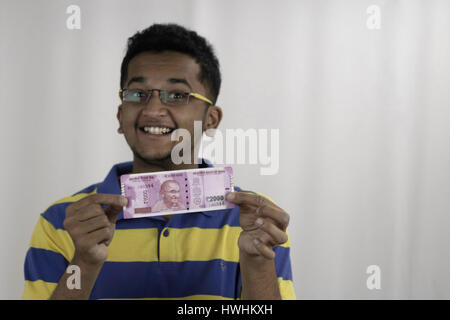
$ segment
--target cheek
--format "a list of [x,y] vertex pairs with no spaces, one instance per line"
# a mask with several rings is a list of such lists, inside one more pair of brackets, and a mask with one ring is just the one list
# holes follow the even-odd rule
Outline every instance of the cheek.
[[197,121],[203,121],[203,117],[204,113],[202,108],[187,106],[187,107],[179,112],[174,112],[173,116],[175,121],[179,124],[180,127],[187,129],[192,132],[194,128],[194,122]]
[[124,130],[130,130],[135,128],[136,120],[136,113],[132,112],[123,112],[122,115],[121,124]]

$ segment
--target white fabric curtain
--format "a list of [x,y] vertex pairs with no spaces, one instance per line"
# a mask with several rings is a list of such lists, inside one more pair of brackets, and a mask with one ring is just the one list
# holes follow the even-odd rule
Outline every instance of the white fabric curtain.
[[[128,36],[156,22],[175,22],[197,31],[214,45],[222,66],[223,84],[218,103],[225,113],[221,128],[262,129],[279,129],[279,169],[276,175],[260,175],[260,165],[234,165],[236,185],[268,195],[291,215],[290,234],[293,273],[297,297],[301,299],[333,298],[350,299],[450,299],[450,143],[450,40],[450,2],[417,0],[277,1],[246,0],[148,1],[129,0],[23,1],[3,0],[0,4],[1,157],[1,189],[3,212],[0,234],[0,299],[20,299],[23,286],[23,263],[32,231],[40,213],[55,201],[103,179],[112,164],[133,159],[124,139],[116,131],[120,66]],[[81,29],[67,29],[67,10],[72,3],[80,7]],[[369,290],[367,268],[373,264],[379,267],[381,288]]]

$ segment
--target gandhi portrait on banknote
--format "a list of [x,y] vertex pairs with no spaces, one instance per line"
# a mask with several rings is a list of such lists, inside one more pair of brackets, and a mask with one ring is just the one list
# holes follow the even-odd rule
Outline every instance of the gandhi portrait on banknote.
[[184,205],[181,198],[180,187],[179,183],[175,180],[168,180],[163,182],[160,189],[160,195],[161,199],[157,202],[155,204],[153,208],[152,212],[158,212],[170,210],[181,210],[186,209]]

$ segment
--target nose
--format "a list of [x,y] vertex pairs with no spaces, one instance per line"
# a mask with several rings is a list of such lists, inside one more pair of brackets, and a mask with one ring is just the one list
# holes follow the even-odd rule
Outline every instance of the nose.
[[166,116],[168,113],[167,106],[166,106],[161,102],[160,97],[160,92],[156,90],[154,90],[151,96],[144,108],[142,112],[144,116],[145,115],[151,117],[158,117]]

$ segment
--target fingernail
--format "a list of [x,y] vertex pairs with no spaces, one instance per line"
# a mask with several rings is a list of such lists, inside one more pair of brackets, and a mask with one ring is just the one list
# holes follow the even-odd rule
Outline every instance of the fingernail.
[[257,239],[254,239],[253,241],[255,245],[259,245],[260,243],[261,242]]
[[234,200],[235,196],[234,193],[231,192],[226,195],[227,200],[230,200],[228,201],[233,200]]
[[121,202],[123,207],[127,206],[128,200],[126,197],[122,196]]
[[261,226],[263,224],[263,220],[261,218],[257,218],[259,219],[256,219],[255,223],[259,226]]

